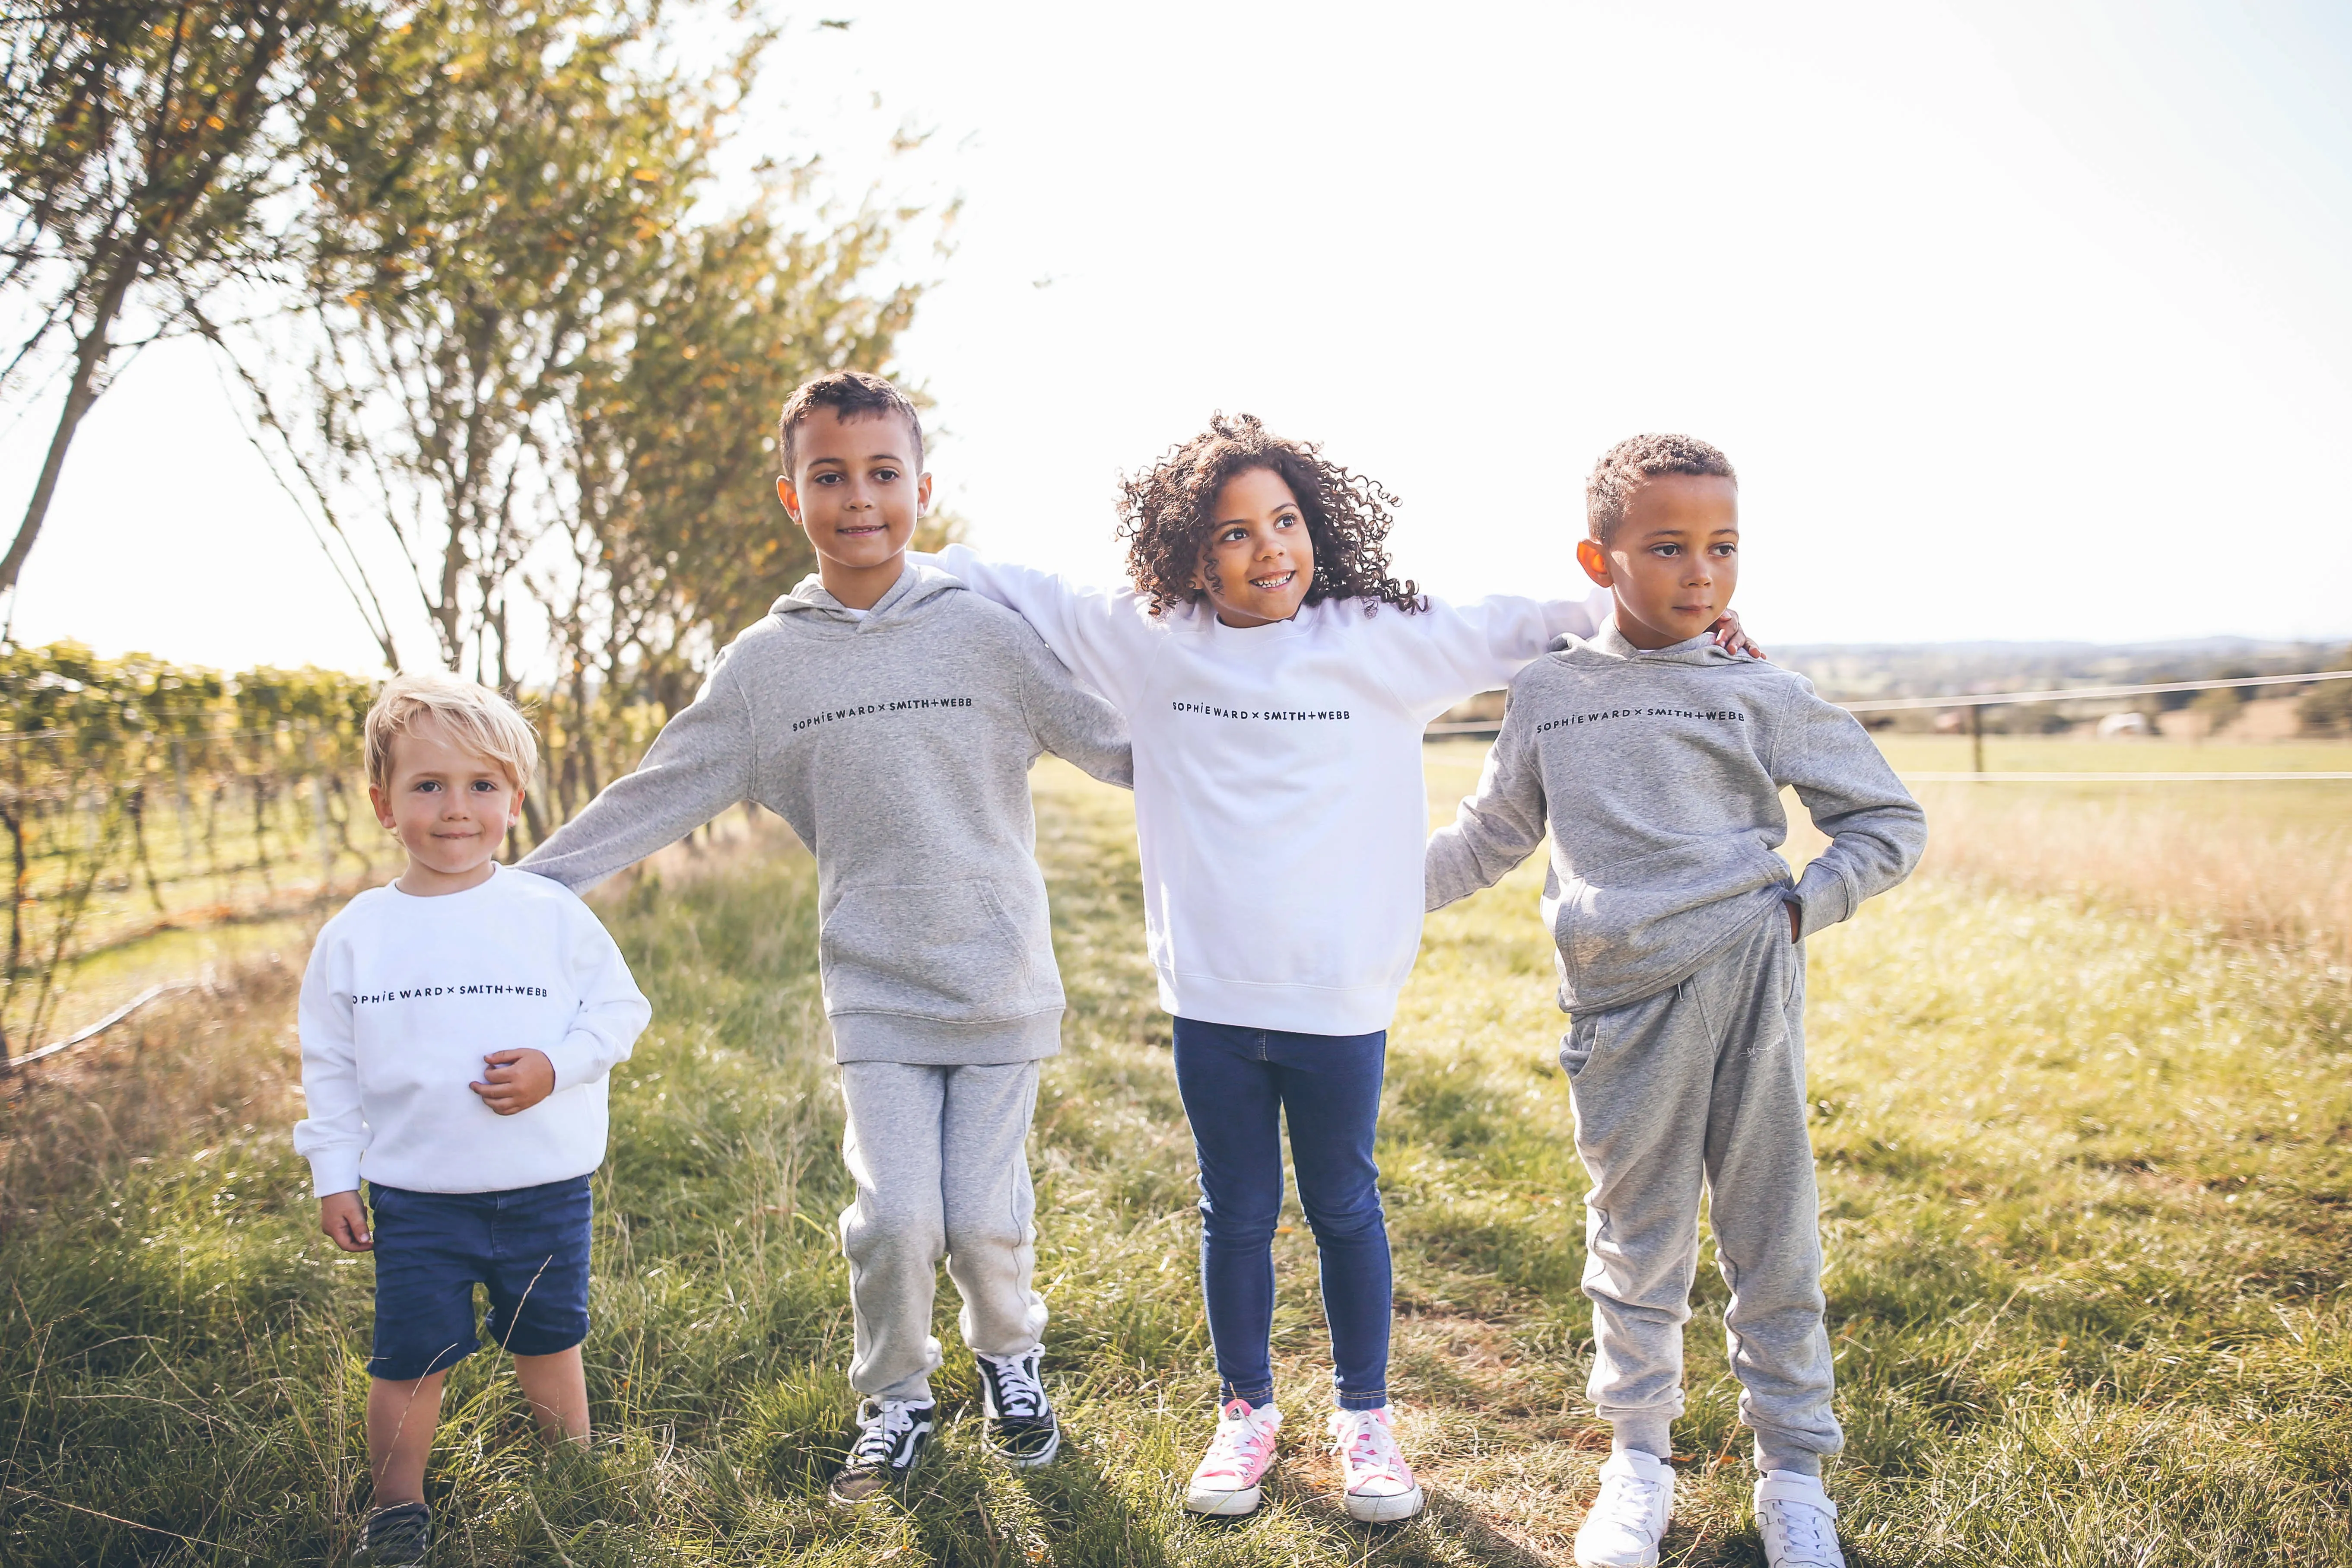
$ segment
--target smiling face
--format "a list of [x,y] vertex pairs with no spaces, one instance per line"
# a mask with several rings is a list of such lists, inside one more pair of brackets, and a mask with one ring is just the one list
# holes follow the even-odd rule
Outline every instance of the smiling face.
[[1644,479],[1628,499],[1622,517],[1605,544],[1587,538],[1577,545],[1579,562],[1594,582],[1613,591],[1619,631],[1638,648],[1663,648],[1706,633],[1728,606],[1738,578],[1739,532],[1736,481],[1717,475],[1665,474]]
[[794,473],[779,480],[778,493],[788,513],[806,531],[818,560],[820,578],[828,593],[849,608],[869,609],[897,580],[917,521],[930,499],[931,477],[917,471],[914,435],[905,419],[889,413],[854,416],[845,421],[830,406],[812,408],[793,429]]
[[1314,579],[1314,548],[1307,521],[1287,484],[1272,469],[1252,468],[1234,476],[1221,488],[1213,511],[1214,518],[1193,584],[1209,600],[1221,622],[1238,628],[1263,626],[1291,618],[1304,601]]
[[405,893],[425,896],[465,890],[492,875],[491,861],[505,834],[520,817],[522,792],[500,763],[463,744],[431,714],[424,714],[392,740],[388,782],[370,788],[370,798],[381,824],[397,837],[409,857],[409,867],[397,884]]

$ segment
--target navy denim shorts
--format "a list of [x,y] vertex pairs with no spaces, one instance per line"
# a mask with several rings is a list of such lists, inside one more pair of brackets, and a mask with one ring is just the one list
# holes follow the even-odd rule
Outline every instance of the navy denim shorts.
[[474,1287],[480,1283],[488,1293],[488,1335],[492,1342],[514,1353],[543,1356],[582,1344],[587,1334],[592,1200],[588,1175],[527,1188],[475,1194],[425,1193],[369,1184],[375,1261],[375,1319],[370,1373],[376,1378],[405,1382],[447,1368],[478,1349]]

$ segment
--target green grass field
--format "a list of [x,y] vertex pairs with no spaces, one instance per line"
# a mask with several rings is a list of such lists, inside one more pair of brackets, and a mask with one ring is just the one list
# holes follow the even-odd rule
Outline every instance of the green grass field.
[[[846,1197],[814,985],[812,868],[793,848],[709,854],[604,903],[657,1015],[616,1086],[614,1152],[602,1178],[591,1383],[603,1444],[591,1456],[542,1458],[505,1371],[480,1355],[456,1375],[433,1482],[446,1564],[1524,1564],[1562,1562],[1607,1441],[1580,1405],[1589,1344],[1578,1171],[1533,867],[1434,919],[1396,1022],[1381,1154],[1400,1279],[1395,1379],[1408,1442],[1434,1499],[1423,1521],[1387,1531],[1345,1521],[1314,1439],[1327,1400],[1310,1245],[1302,1222],[1284,1236],[1277,1348],[1290,1423],[1274,1500],[1252,1521],[1205,1524],[1179,1512],[1176,1489],[1204,1438],[1213,1384],[1197,1294],[1189,1146],[1145,962],[1128,803],[1050,762],[1038,770],[1041,836],[1072,1014],[1040,1104],[1034,1144],[1051,1373],[1073,1439],[1055,1466],[1015,1478],[980,1451],[971,1362],[952,1348],[942,1387],[955,1417],[906,1503],[845,1516],[820,1495],[846,1429],[848,1317],[832,1219]],[[2352,987],[2295,941],[2248,940],[2182,913],[2189,895],[2038,883],[2033,842],[1958,843],[2018,823],[1935,797],[1940,857],[1923,876],[1812,944],[1812,1081],[1847,1454],[1831,1476],[1857,1565],[2352,1563],[2352,1079],[2343,1070]],[[0,1559],[12,1564],[341,1563],[368,1501],[359,1433],[370,1268],[327,1247],[289,1142],[292,950],[228,1002],[194,1000],[8,1107],[0,1263]],[[1701,1274],[1675,1563],[1759,1563],[1711,1270]],[[1448,803],[1475,779],[1475,746],[1432,748],[1432,798]]]

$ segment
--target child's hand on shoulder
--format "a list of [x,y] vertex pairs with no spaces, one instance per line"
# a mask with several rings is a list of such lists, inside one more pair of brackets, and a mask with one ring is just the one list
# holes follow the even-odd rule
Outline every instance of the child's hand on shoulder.
[[513,1115],[545,1100],[555,1088],[555,1071],[546,1053],[528,1047],[505,1049],[488,1054],[483,1058],[488,1066],[483,1080],[469,1085],[490,1110],[502,1116]]
[[1765,651],[1747,636],[1736,611],[1727,609],[1709,629],[1720,646],[1729,651],[1760,660],[1768,659]]
[[356,1191],[346,1191],[324,1195],[320,1198],[321,1231],[342,1250],[354,1252],[373,1250],[373,1238],[369,1231],[366,1211]]

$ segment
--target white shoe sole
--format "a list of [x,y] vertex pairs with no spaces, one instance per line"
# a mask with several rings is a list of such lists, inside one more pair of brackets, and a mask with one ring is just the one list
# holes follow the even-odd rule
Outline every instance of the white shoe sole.
[[[1657,1545],[1652,1546],[1645,1554],[1633,1557],[1587,1555],[1580,1542],[1572,1559],[1578,1568],[1655,1568],[1659,1562],[1661,1548]],[[1666,1528],[1671,1528],[1671,1508]]]
[[1014,1468],[1024,1469],[1039,1468],[1051,1462],[1057,1457],[1061,1440],[1058,1425],[1044,1452],[1032,1456],[1015,1456],[1000,1448],[994,1450]]
[[1366,1496],[1348,1495],[1343,1498],[1344,1510],[1356,1521],[1370,1523],[1391,1523],[1414,1517],[1423,1510],[1425,1503],[1423,1491],[1416,1486],[1411,1491],[1391,1496]]
[[1228,1491],[1188,1489],[1184,1503],[1185,1510],[1199,1514],[1214,1517],[1236,1517],[1251,1513],[1257,1509],[1261,1501],[1262,1487],[1254,1487]]
[[1659,1551],[1654,1547],[1647,1554],[1637,1558],[1604,1558],[1597,1556],[1588,1556],[1580,1552],[1572,1559],[1579,1568],[1655,1568],[1659,1561]]

